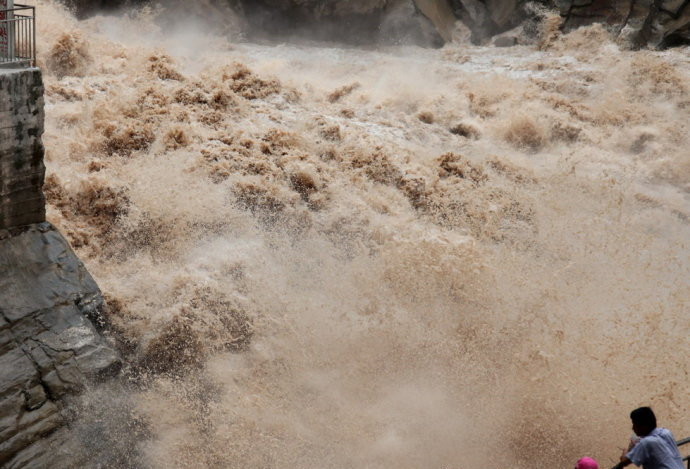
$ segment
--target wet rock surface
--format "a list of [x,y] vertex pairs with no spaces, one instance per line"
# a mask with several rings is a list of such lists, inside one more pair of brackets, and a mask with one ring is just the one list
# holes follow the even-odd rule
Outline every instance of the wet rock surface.
[[[246,21],[244,34],[256,35],[258,30],[265,30],[269,37],[303,34],[321,40],[369,42],[381,39],[381,35],[393,35],[394,41],[411,37],[418,43],[429,45],[440,45],[437,39],[449,42],[453,39],[454,24],[458,20],[471,30],[473,43],[480,44],[525,22],[539,22],[544,9],[556,11],[563,17],[562,30],[567,31],[595,23],[609,25],[628,47],[665,47],[690,42],[690,2],[686,0],[539,0],[532,2],[521,0],[341,0],[320,1],[311,0],[205,0],[202,9],[214,11],[220,6],[229,7]],[[83,16],[118,6],[146,3],[142,1],[105,2],[101,0],[70,0],[66,2]],[[427,22],[432,22],[439,36],[430,41]],[[175,0],[165,3],[175,9],[180,9]],[[407,8],[415,10],[416,14],[399,14]],[[500,46],[509,46],[507,39],[499,39]],[[390,32],[390,17],[397,28]],[[429,21],[420,21],[420,17]]]
[[646,0],[641,1],[629,0],[609,0],[601,2],[594,1],[558,0],[558,4],[563,18],[563,29],[568,30],[594,23],[602,23],[612,26],[614,30],[628,46],[636,48],[646,46],[655,47],[665,47],[690,42],[690,2],[686,0],[662,0],[658,1]]
[[54,442],[54,438],[45,438],[66,423],[64,397],[81,389],[90,381],[116,373],[121,363],[117,353],[97,331],[92,320],[96,321],[104,301],[97,285],[57,230],[47,222],[18,228],[0,231],[0,410],[0,465],[8,468],[31,467],[47,467],[41,457]]
[[[690,2],[686,0],[662,0],[658,1],[646,0],[610,0],[600,1],[578,0],[543,0],[536,2],[527,2],[523,0],[414,0],[419,9],[431,19],[444,38],[450,37],[449,22],[437,19],[433,13],[450,4],[454,16],[472,30],[472,40],[476,43],[482,43],[493,36],[500,34],[524,22],[528,24],[541,20],[540,16],[547,10],[557,10],[562,18],[561,29],[566,32],[595,23],[601,23],[608,26],[614,34],[620,38],[623,45],[632,48],[648,47],[659,48],[690,42]],[[501,46],[509,45],[506,39],[500,39]]]

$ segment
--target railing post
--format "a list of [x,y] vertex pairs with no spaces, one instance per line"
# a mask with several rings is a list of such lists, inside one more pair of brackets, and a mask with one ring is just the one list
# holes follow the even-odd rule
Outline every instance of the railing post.
[[[676,442],[677,446],[680,447],[687,444],[690,444],[690,437],[683,439]],[[683,457],[683,461],[687,461],[687,469],[690,469],[690,455],[689,455],[684,458]]]
[[32,66],[36,66],[36,16],[35,5],[32,9],[32,17],[31,26],[32,32],[31,51]]
[[15,41],[14,34],[14,19],[13,6],[14,0],[0,0],[0,55],[3,59],[3,62],[9,62],[13,60],[14,56]]

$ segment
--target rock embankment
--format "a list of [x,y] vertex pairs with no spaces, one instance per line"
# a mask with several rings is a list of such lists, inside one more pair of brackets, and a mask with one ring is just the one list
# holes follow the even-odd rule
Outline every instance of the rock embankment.
[[62,436],[59,429],[67,423],[68,406],[65,399],[80,390],[90,381],[116,372],[121,364],[118,353],[96,330],[104,300],[97,285],[62,236],[51,224],[46,222],[42,186],[44,175],[42,135],[43,129],[43,92],[40,71],[34,69],[0,72],[0,128],[3,133],[0,148],[0,466],[8,469],[53,467],[55,443]]
[[611,26],[618,35],[633,48],[649,46],[649,47],[660,48],[690,41],[690,2],[686,0],[636,0],[614,1],[598,1],[556,0],[563,19],[563,30],[569,30],[594,23],[602,23]]
[[[400,13],[412,9],[429,19],[439,36],[446,42],[452,41],[456,20],[462,22],[471,32],[472,41],[477,44],[487,43],[491,38],[522,25],[528,25],[528,30],[540,21],[545,10],[559,12],[562,19],[561,31],[568,32],[581,26],[602,23],[622,38],[621,43],[632,48],[648,47],[659,48],[690,42],[690,1],[684,0],[412,0],[203,0],[190,9],[181,1],[169,0],[164,4],[173,11],[184,12],[184,16],[198,15],[207,21],[217,13],[227,18],[214,18],[213,23],[227,22],[251,35],[262,29],[270,31],[270,36],[303,32],[324,40],[380,39],[379,35],[371,34],[371,30],[402,37],[428,36],[424,22]],[[67,5],[83,16],[123,5],[145,3],[145,0],[115,1],[93,0],[65,0]],[[389,29],[390,21],[398,23],[397,27],[405,29],[404,34]],[[512,45],[518,42],[510,43],[504,38],[498,41],[504,45]],[[243,19],[238,21],[235,15]]]
[[454,17],[462,21],[472,32],[473,42],[481,43],[492,37],[527,21],[539,21],[542,10],[534,5],[560,12],[561,20],[560,29],[566,33],[579,27],[599,23],[606,25],[615,34],[621,38],[621,43],[632,48],[648,47],[661,48],[685,42],[690,42],[690,2],[686,0],[612,0],[592,1],[570,0],[539,0],[535,2],[524,0],[413,0],[418,8],[430,18],[444,38],[450,37],[452,25],[443,16],[439,16],[438,11],[452,11]]

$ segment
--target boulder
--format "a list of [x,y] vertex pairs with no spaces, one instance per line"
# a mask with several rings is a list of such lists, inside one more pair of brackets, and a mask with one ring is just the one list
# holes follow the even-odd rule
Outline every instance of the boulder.
[[121,365],[119,354],[97,331],[95,324],[101,324],[99,315],[103,305],[103,298],[96,284],[59,232],[48,222],[9,229],[0,230],[0,410],[0,467],[15,467],[14,461],[23,461],[21,467],[36,467],[26,455],[47,453],[52,440],[46,437],[66,423],[64,397],[81,389],[90,382],[102,379],[116,373]]

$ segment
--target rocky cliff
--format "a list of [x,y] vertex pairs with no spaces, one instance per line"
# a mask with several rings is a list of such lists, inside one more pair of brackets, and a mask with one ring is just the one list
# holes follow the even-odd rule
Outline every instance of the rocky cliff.
[[567,32],[582,26],[601,23],[609,27],[612,33],[621,38],[621,43],[632,48],[646,47],[659,48],[690,42],[690,0],[605,0],[601,1],[581,0],[541,0],[537,1],[517,0],[414,0],[419,10],[430,18],[446,41],[451,35],[452,23],[437,12],[442,11],[452,11],[453,17],[459,19],[471,30],[473,41],[479,43],[527,21],[539,21],[544,8],[558,11],[562,17],[561,30]]
[[690,0],[615,0],[597,1],[575,0],[558,0],[558,4],[563,20],[563,29],[568,30],[594,23],[601,23],[611,26],[614,33],[620,36],[633,47],[642,47],[646,46],[660,48],[690,42]]
[[[219,8],[225,9],[224,16],[236,26],[234,12],[244,19],[244,33],[251,35],[261,31],[284,36],[286,32],[308,32],[320,39],[371,41],[392,33],[396,37],[404,36],[397,30],[389,31],[389,16],[409,35],[419,38],[428,37],[425,21],[418,21],[419,16],[430,20],[441,38],[446,42],[451,40],[457,19],[471,30],[473,43],[481,43],[526,21],[539,21],[542,8],[559,12],[562,18],[561,30],[566,31],[595,23],[605,24],[628,45],[634,48],[647,46],[657,48],[690,42],[690,0],[436,0],[204,0],[191,6],[179,0],[166,0],[165,4],[174,10],[185,12],[176,19],[204,16],[204,12],[211,12],[208,17],[217,23]],[[82,16],[125,4],[142,4],[147,0],[122,0],[106,2],[102,0],[65,0]],[[416,18],[406,12],[416,11]]]
[[117,351],[96,331],[104,301],[97,285],[61,235],[51,224],[46,222],[42,186],[44,176],[42,135],[43,129],[43,91],[40,70],[0,71],[0,127],[3,133],[0,143],[0,466],[9,469],[54,467],[54,448],[65,435],[60,429],[68,423],[69,407],[65,399],[93,381],[118,371],[121,363]]

